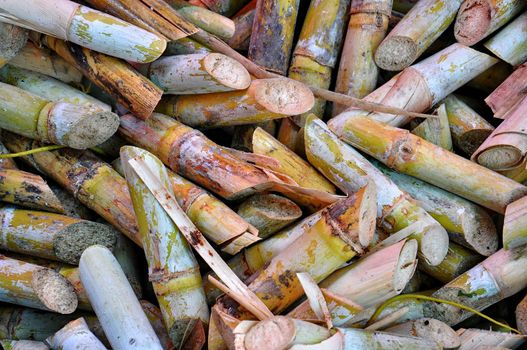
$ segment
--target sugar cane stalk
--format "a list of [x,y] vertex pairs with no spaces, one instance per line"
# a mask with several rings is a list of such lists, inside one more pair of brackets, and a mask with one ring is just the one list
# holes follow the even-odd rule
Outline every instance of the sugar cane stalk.
[[506,23],[523,9],[527,5],[524,1],[518,0],[499,0],[495,1],[485,0],[464,0],[458,12],[454,29],[454,33],[457,40],[462,44],[469,46],[474,45],[495,31]]
[[189,332],[197,321],[207,323],[209,317],[199,271],[199,267],[191,250],[175,225],[128,163],[131,158],[141,158],[151,166],[161,178],[167,179],[164,185],[170,188],[166,171],[162,163],[149,153],[136,147],[126,146],[121,149],[121,158],[138,223],[141,238],[149,266],[149,278],[153,285],[169,334],[175,345],[179,346],[185,342]]
[[420,338],[406,335],[402,335],[385,332],[362,330],[364,329],[348,328],[336,328],[343,336],[343,343],[342,350],[351,350],[356,349],[357,344],[360,344],[360,348],[366,350],[373,350],[377,349],[388,350],[415,350],[424,349],[437,350],[442,348],[438,343],[432,340],[424,338]]
[[484,100],[494,113],[494,118],[505,119],[509,116],[510,111],[522,101],[527,94],[526,89],[527,67],[527,63],[520,66],[501,84]]
[[446,110],[445,104],[441,104],[437,109],[438,118],[431,118],[424,121],[412,130],[412,133],[420,137],[449,151],[453,151],[453,144],[449,124],[448,116]]
[[145,300],[140,300],[141,307],[142,307],[145,314],[150,322],[162,345],[164,350],[169,350],[174,348],[174,345],[167,332],[163,319],[162,314],[159,308],[151,303]]
[[20,27],[10,24],[1,22],[0,25],[0,37],[2,38],[0,41],[0,67],[1,67],[17,55],[24,47],[27,41],[28,37],[28,31]]
[[50,345],[53,349],[57,348],[63,350],[72,350],[86,348],[84,349],[105,350],[106,348],[94,334],[90,331],[86,322],[83,318],[80,318],[70,322],[52,336],[47,339],[46,343]]
[[459,329],[458,332],[461,343],[459,350],[476,350],[486,346],[500,349],[501,348],[508,348],[512,349],[517,348],[525,342],[527,338],[523,335],[479,329],[473,328],[475,329]]
[[0,346],[5,350],[49,350],[49,347],[45,343],[37,341],[27,340],[0,340]]
[[85,250],[81,258],[79,266],[81,279],[92,305],[112,347],[117,350],[129,349],[130,344],[140,347],[158,350],[163,349],[156,335],[118,263],[109,250],[100,246],[93,246]]
[[256,11],[255,8],[253,8],[241,14],[236,14],[232,19],[235,25],[235,31],[232,36],[228,41],[229,46],[237,50],[248,50],[250,43],[250,39],[252,31],[252,28]]
[[527,243],[527,218],[525,214],[527,207],[527,197],[522,197],[507,206],[503,226],[503,244],[505,249],[510,249],[524,245]]
[[344,124],[330,122],[329,126],[338,136],[392,168],[403,173],[411,175],[500,213],[504,213],[506,205],[526,194],[527,188],[507,178],[421,139],[405,130],[383,125],[371,119],[362,117],[354,117]]
[[523,63],[527,61],[527,13],[524,13],[511,22],[498,33],[490,39],[484,44],[486,48],[493,52],[497,56],[511,65],[515,66]]
[[460,338],[454,330],[443,322],[429,318],[424,318],[411,321],[385,329],[386,332],[423,338],[432,340],[439,344],[443,349],[457,349],[461,344]]

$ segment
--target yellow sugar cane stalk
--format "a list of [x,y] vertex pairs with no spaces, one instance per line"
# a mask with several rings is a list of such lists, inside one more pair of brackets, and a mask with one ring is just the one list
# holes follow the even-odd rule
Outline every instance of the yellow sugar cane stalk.
[[[255,277],[248,286],[274,313],[280,313],[302,296],[303,290],[295,272],[308,272],[315,281],[319,282],[329,275],[344,263],[358,254],[362,254],[364,249],[370,242],[375,226],[375,190],[369,185],[341,200],[345,205],[344,209],[340,208],[335,212],[335,207],[321,213],[321,218],[310,228],[284,250],[274,257]],[[224,297],[218,302],[224,306],[228,299]],[[236,312],[236,309],[229,308],[228,313]]]
[[418,178],[500,213],[504,213],[506,205],[527,194],[527,187],[432,144],[404,130],[385,125],[368,118],[356,116],[343,123],[330,121],[329,126],[337,135],[347,142],[382,162],[395,170]]
[[0,200],[10,203],[33,209],[42,210],[59,213],[64,213],[64,208],[55,194],[41,176],[20,170],[14,169],[0,169]]
[[28,32],[26,29],[7,23],[0,22],[0,68],[13,58],[23,49],[26,44],[28,37]]
[[168,98],[164,98],[156,108],[156,111],[169,115],[192,127],[209,128],[238,125],[252,124],[303,113],[311,109],[314,103],[314,97],[308,88],[301,83],[294,80],[282,78],[273,78],[269,79],[254,79],[248,88],[243,90],[195,95],[175,96]]
[[201,279],[199,272],[199,265],[186,241],[163,208],[128,163],[129,159],[140,158],[147,163],[170,191],[170,182],[164,166],[160,161],[148,152],[136,147],[126,146],[121,149],[121,159],[138,223],[139,231],[149,266],[149,279],[153,284],[163,317],[170,336],[175,345],[179,346],[185,342],[189,332],[197,322],[208,323],[209,316]]
[[27,137],[51,143],[59,144],[79,149],[84,149],[102,143],[118,130],[118,116],[110,111],[105,111],[93,106],[83,106],[62,102],[51,102],[14,86],[0,83],[0,127]]
[[6,250],[58,261],[62,261],[71,264],[77,264],[84,249],[93,244],[101,244],[113,249],[117,238],[117,232],[105,225],[99,223],[68,217],[63,215],[29,210],[18,209],[11,207],[2,207],[0,211],[0,247]]
[[[332,71],[336,64],[343,36],[350,0],[325,0],[321,1],[311,1],[309,8],[303,23],[301,32],[293,54],[288,76],[293,79],[300,81],[308,85],[326,89],[330,87]],[[315,100],[315,106],[307,113],[312,113],[322,118],[325,107],[325,100],[319,98]],[[296,119],[299,126],[303,126],[306,113]]]
[[69,282],[59,274],[52,270],[36,265],[13,259],[0,255],[0,301],[50,311],[66,314],[72,313],[77,307],[78,301],[73,288]]
[[[351,3],[350,17],[343,49],[341,56],[335,89],[336,92],[342,93],[353,97],[362,98],[372,92],[376,88],[379,70],[374,60],[374,54],[378,46],[385,37],[391,12],[392,0],[353,0]],[[335,105],[333,111],[333,115],[336,115],[343,111],[348,106],[339,105]]]
[[[136,220],[133,213],[133,209],[125,179],[120,176],[110,165],[100,160],[89,151],[80,151],[69,149],[42,152],[23,157],[23,159],[40,171],[56,181],[84,205],[93,210],[134,242],[140,245],[140,240],[138,234]],[[3,132],[3,143],[13,152],[19,152],[29,150],[39,146],[38,142],[9,133]]]
[[393,182],[354,149],[338,139],[321,120],[312,117],[306,122],[305,133],[306,154],[309,161],[345,193],[353,193],[372,181],[377,189],[377,217],[379,226],[387,233],[394,233],[412,225],[413,233],[409,236],[419,241],[419,254],[425,264],[438,265],[446,255],[448,246],[448,238],[446,230],[410,197]]

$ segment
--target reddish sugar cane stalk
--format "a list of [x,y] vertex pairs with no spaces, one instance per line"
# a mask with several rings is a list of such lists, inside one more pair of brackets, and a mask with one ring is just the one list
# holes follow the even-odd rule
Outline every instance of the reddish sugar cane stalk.
[[393,71],[401,70],[411,65],[448,27],[454,20],[457,12],[463,0],[423,0],[414,5],[411,9],[380,44],[375,54],[375,61],[380,68]]
[[[379,69],[374,61],[374,54],[378,46],[385,36],[388,28],[388,22],[391,12],[392,0],[353,0],[351,3],[351,13],[343,49],[340,60],[340,64],[336,82],[335,91],[341,93],[358,98],[362,98],[366,96],[374,90],[377,84]],[[334,105],[333,115],[337,115],[349,107],[342,105]]]
[[527,63],[520,66],[501,84],[484,100],[494,113],[494,118],[506,119],[509,114],[509,112],[527,96]]
[[[459,44],[454,44],[408,68],[366,97],[365,100],[395,107],[404,108],[411,111],[419,112],[426,111],[457,89],[499,61],[488,55]],[[377,113],[369,113],[362,110],[349,110],[335,117],[331,123],[336,124],[341,123],[355,115],[368,116],[380,122],[396,126],[405,125],[411,118],[407,116],[400,116]]]
[[[46,46],[53,50],[65,60],[79,70],[91,81],[105,92],[114,98],[126,108],[139,117],[145,119],[149,117],[162,95],[162,90],[157,87],[145,77],[137,72],[127,63],[112,57],[69,43],[47,36],[42,39]],[[128,88],[122,89],[123,84]]]
[[526,2],[522,0],[465,0],[458,12],[454,29],[454,33],[457,40],[462,44],[470,46],[476,44],[502,26],[527,6]]
[[247,89],[251,83],[251,77],[245,68],[235,60],[227,56],[216,53],[208,53],[206,54],[199,54],[181,55],[165,57],[158,60],[151,64],[148,71],[148,77],[167,94],[171,94],[182,95],[221,92]]
[[26,306],[43,310],[57,312],[63,314],[69,314],[75,311],[78,301],[73,288],[67,280],[55,271],[36,265],[13,259],[0,255],[0,301],[10,303]]
[[[30,0],[23,3],[3,0],[0,4],[0,20],[17,25],[83,46],[93,50],[134,62],[150,62],[156,59],[162,54],[166,47],[165,39],[133,25],[107,14],[76,3],[68,0],[57,0],[52,3],[44,0]],[[187,35],[183,32],[181,38]],[[44,12],[47,16],[41,16]]]
[[292,49],[294,33],[300,0],[260,0],[257,3],[248,54],[249,59],[263,68],[281,75],[286,75]]
[[491,51],[500,58],[511,65],[515,66],[523,63],[527,61],[527,13],[524,13],[518,17],[485,43],[485,47]]
[[[97,213],[133,241],[140,245],[136,222],[131,202],[125,180],[106,163],[100,160],[89,151],[79,151],[68,149],[40,152],[23,158],[37,169],[56,181],[82,203]],[[20,152],[29,150],[41,146],[32,140],[4,132],[3,139],[6,146],[13,152]]]
[[500,213],[504,213],[506,205],[527,194],[527,187],[432,144],[404,130],[381,124],[371,119],[362,117],[352,117],[345,123],[339,124],[330,122],[329,126],[336,134],[347,142],[382,162],[388,166],[398,171],[418,178]]
[[22,28],[11,24],[0,22],[0,67],[1,67],[13,58],[23,49],[26,44],[28,37],[28,31]]
[[189,330],[198,322],[207,323],[209,317],[198,264],[190,248],[179,230],[142,181],[128,163],[131,158],[140,158],[150,166],[162,180],[164,185],[170,190],[168,175],[163,164],[151,154],[139,148],[126,146],[121,149],[121,159],[135,211],[141,238],[149,266],[149,279],[153,285],[170,337],[176,346],[181,346],[187,339]]
[[169,115],[186,124],[193,127],[206,128],[251,124],[303,113],[311,109],[314,103],[314,97],[306,86],[291,79],[277,78],[257,79],[252,81],[248,89],[237,91],[208,94],[183,96],[175,96],[161,101],[156,110],[162,113]]
[[[289,68],[289,77],[302,82],[308,85],[325,89],[329,88],[331,81],[332,71],[336,64],[342,40],[347,13],[349,6],[350,0],[324,0],[322,1],[311,1],[309,8],[303,23],[301,32],[298,41],[294,50],[291,64]],[[315,106],[309,111],[321,118],[324,114],[325,102],[323,99],[316,99]],[[303,126],[307,114],[303,114],[300,118],[296,118],[299,126]]]

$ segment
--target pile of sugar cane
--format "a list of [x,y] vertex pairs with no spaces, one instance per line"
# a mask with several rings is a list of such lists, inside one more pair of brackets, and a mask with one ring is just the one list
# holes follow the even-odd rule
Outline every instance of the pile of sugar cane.
[[0,0],[0,349],[154,349],[268,350],[513,349],[525,346],[527,329],[527,194],[527,114],[527,0],[31,0]]

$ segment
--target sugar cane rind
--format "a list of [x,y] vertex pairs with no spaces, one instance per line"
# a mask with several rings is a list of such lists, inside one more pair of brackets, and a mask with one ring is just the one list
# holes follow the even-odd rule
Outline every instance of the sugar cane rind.
[[526,187],[514,181],[432,144],[404,130],[381,124],[371,119],[362,117],[353,117],[343,124],[329,122],[329,127],[340,137],[347,142],[375,158],[394,170],[410,175],[437,186],[499,213],[504,213],[507,205],[527,193]]
[[436,109],[437,118],[430,118],[422,122],[412,130],[412,133],[420,137],[449,151],[453,151],[453,145],[446,108],[444,104],[442,104]]
[[384,175],[355,150],[337,138],[322,121],[312,118],[306,124],[305,131],[306,156],[311,163],[345,193],[353,193],[370,181],[374,183],[377,188],[377,220],[380,227],[388,233],[394,233],[416,223],[415,230],[410,237],[416,239],[419,243],[419,253],[424,262],[433,265],[439,264],[444,258],[447,253],[448,245],[448,235],[444,228],[423,209],[414,202],[408,195],[398,188],[396,184]]
[[[342,41],[350,0],[325,0],[311,2],[307,13],[303,23],[301,32],[294,50],[291,64],[289,68],[289,77],[302,82],[308,85],[325,89],[329,88],[331,81],[332,71],[336,64]],[[316,99],[315,106],[311,109],[309,113],[313,113],[322,119],[326,102],[322,99]],[[303,126],[303,120],[308,114],[304,114],[300,119],[299,125]],[[323,11],[324,15],[320,15]]]
[[[45,44],[53,50],[65,60],[81,71],[92,82],[115,99],[126,108],[139,117],[143,119],[148,118],[161,98],[162,94],[161,90],[145,77],[133,69],[130,65],[125,62],[109,56],[69,43],[47,36],[43,40]],[[128,87],[123,90],[123,86]]]
[[[166,41],[157,35],[107,14],[67,0],[58,0],[52,4],[44,0],[33,0],[24,4],[13,2],[3,4],[1,17],[4,21],[75,43],[84,47],[129,61],[146,63],[155,60],[162,54],[166,47]],[[47,13],[47,16],[42,16],[42,13]]]
[[252,31],[248,54],[248,58],[255,63],[268,70],[282,75],[286,75],[292,48],[294,33],[300,0],[280,0],[276,1],[268,0],[257,1],[256,11]]
[[[392,0],[383,0],[381,1],[369,0],[352,1],[350,18],[344,43],[336,82],[335,91],[341,93],[358,98],[362,98],[366,96],[374,90],[376,86],[379,73],[379,69],[374,60],[374,54],[378,46],[385,37],[391,12]],[[334,105],[333,110],[333,115],[337,115],[348,107],[340,105]]]
[[527,154],[527,134],[525,131],[527,127],[527,123],[525,120],[525,114],[527,111],[527,97],[509,110],[505,116],[505,119],[480,146],[474,153],[470,159],[490,169],[498,171],[508,170],[523,166],[524,160]]
[[381,172],[387,176],[402,190],[410,195],[413,199],[448,231],[451,239],[456,242],[484,256],[488,256],[494,253],[498,248],[498,237],[496,228],[492,219],[486,210],[480,207],[475,204],[446,191],[420,180],[410,176],[398,173],[378,162],[374,161],[373,163]]
[[303,113],[311,109],[314,103],[314,97],[310,90],[304,85],[291,79],[277,78],[257,79],[252,81],[248,89],[237,91],[214,93],[197,95],[177,96],[162,100],[156,111],[172,116],[178,120],[192,127],[207,128],[251,124]]
[[527,61],[527,12],[526,12],[516,18],[515,20],[511,22],[485,43],[484,46],[501,59],[513,66],[521,64]]
[[505,249],[510,249],[525,245],[527,242],[527,215],[525,214],[527,210],[527,197],[523,197],[508,205],[505,212],[505,216],[503,226],[503,244]]
[[418,350],[423,349],[438,350],[444,348],[436,342],[432,340],[424,338],[378,331],[372,331],[355,328],[336,328],[343,336],[343,345],[342,349],[352,349],[359,343],[361,348],[369,350],[378,349],[405,350]]
[[451,327],[440,321],[429,318],[422,318],[420,319],[411,321],[404,323],[385,329],[386,332],[417,337],[422,338],[429,339],[438,343],[443,349],[457,349],[461,344],[460,338],[456,332]]
[[[436,291],[431,296],[452,301],[480,311],[518,292],[527,286],[526,261],[525,247],[508,250],[502,249],[492,255],[485,260]],[[469,317],[472,313],[447,304],[427,302],[425,308],[426,316],[440,320],[450,325],[455,325]]]
[[453,143],[455,147],[459,149],[470,157],[492,132],[495,128],[469,106],[455,95],[451,94],[442,101],[445,105]]
[[121,159],[135,211],[141,238],[149,266],[149,279],[152,283],[170,336],[176,346],[180,346],[186,341],[187,333],[197,321],[207,323],[209,317],[198,264],[188,244],[168,215],[128,163],[131,158],[141,158],[154,168],[166,186],[170,191],[170,184],[164,165],[156,158],[148,152],[136,147],[126,146],[121,149]]
[[[29,156],[25,156],[24,160],[40,171],[56,181],[82,203],[97,213],[126,236],[139,245],[140,241],[135,217],[126,182],[110,165],[100,160],[89,151],[78,151],[70,149],[60,149],[62,150],[40,152]],[[38,142],[9,133],[3,132],[3,140],[6,146],[13,152],[27,151],[40,146]]]
[[43,47],[41,49],[29,41],[14,58],[9,61],[10,65],[21,68],[37,72],[54,78],[67,83],[80,83],[83,76],[79,70],[59,56],[53,53],[48,49]]
[[81,348],[97,350],[105,350],[106,348],[96,336],[90,331],[86,322],[82,317],[66,324],[63,328],[47,339],[45,343],[49,344],[52,348],[58,348],[66,350],[71,349],[81,349]]
[[41,176],[20,170],[14,169],[0,169],[0,199],[1,201],[18,205],[28,208],[64,214],[64,208],[58,198]]
[[93,244],[100,244],[113,249],[118,234],[108,226],[94,222],[69,217],[57,214],[3,207],[0,211],[0,221],[2,236],[0,240],[0,246],[6,250],[35,256],[53,260],[57,260],[76,265],[84,249]]
[[494,118],[505,119],[508,117],[510,111],[527,96],[527,63],[520,66],[487,97],[485,101],[494,113]]
[[43,99],[38,96],[11,85],[0,83],[0,116],[0,127],[24,136],[45,142],[63,145],[78,149],[85,149],[103,142],[116,132],[118,127],[118,116],[110,111],[105,111],[93,105],[75,105],[65,102],[55,102]]
[[504,25],[524,8],[526,7],[527,3],[521,0],[499,0],[495,1],[485,0],[464,0],[458,12],[454,28],[454,33],[457,41],[464,45],[471,46],[477,43]]
[[2,38],[0,41],[0,67],[1,67],[17,55],[24,47],[28,39],[28,32],[26,29],[7,23],[2,22],[0,25],[0,37]]
[[49,76],[21,68],[16,67],[9,64],[0,69],[0,80],[5,83],[13,85],[49,101],[60,101],[75,104],[90,104],[95,105],[100,108],[107,111],[111,111],[111,107],[105,103],[62,82]]
[[216,53],[209,53],[207,54],[197,54],[170,56],[161,58],[150,65],[148,77],[158,86],[163,89],[165,93],[180,95],[209,93],[248,89],[251,82],[251,77],[245,68],[235,60],[227,56]]
[[448,27],[454,20],[457,12],[463,0],[425,0],[417,3],[412,8],[386,37],[380,44],[375,54],[375,61],[380,68],[392,71],[399,71],[411,65]]
[[459,349],[466,350],[485,350],[494,349],[499,350],[504,349],[515,349],[522,345],[527,339],[525,335],[505,332],[473,328],[469,329],[464,329],[462,328],[457,331],[461,342]]
[[57,312],[63,314],[71,314],[77,307],[77,298],[73,288],[67,280],[55,271],[36,265],[13,259],[0,255],[1,264],[0,265],[0,300],[4,302],[11,303],[43,310]]

